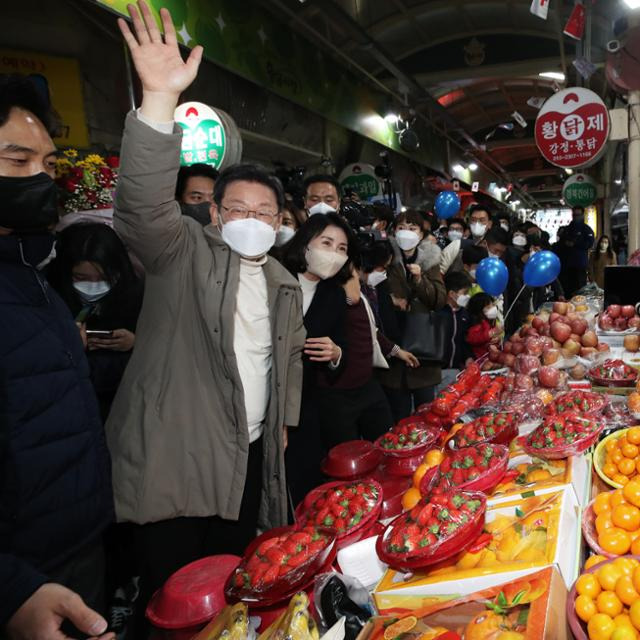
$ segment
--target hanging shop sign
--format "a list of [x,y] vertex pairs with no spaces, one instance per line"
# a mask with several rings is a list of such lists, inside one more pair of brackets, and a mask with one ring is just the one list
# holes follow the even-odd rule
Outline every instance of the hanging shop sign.
[[180,105],[176,108],[174,116],[176,122],[183,130],[181,154],[181,165],[188,166],[197,163],[205,163],[217,169],[222,169],[240,161],[242,153],[242,142],[239,130],[231,117],[225,112],[221,110],[215,110],[207,105],[199,102],[188,102]]
[[573,175],[566,180],[563,187],[563,198],[566,204],[573,207],[578,206],[587,207],[595,202],[597,198],[597,186],[594,180],[588,176],[582,173]]
[[7,49],[0,49],[0,74],[22,74],[32,77],[38,91],[50,97],[52,105],[60,117],[61,122],[59,135],[53,141],[60,147],[72,147],[84,149],[90,146],[84,102],[82,79],[79,64],[77,59],[45,55],[36,52]]
[[599,96],[590,90],[578,87],[573,87],[558,92],[546,101],[539,113],[535,125],[535,138],[537,146],[544,158],[551,163],[562,168],[575,168],[588,166],[596,162],[604,152],[610,129],[610,120],[607,108]]
[[343,193],[349,189],[358,194],[363,201],[379,195],[382,193],[380,182],[376,176],[374,166],[364,163],[353,163],[344,168],[339,177],[340,186]]

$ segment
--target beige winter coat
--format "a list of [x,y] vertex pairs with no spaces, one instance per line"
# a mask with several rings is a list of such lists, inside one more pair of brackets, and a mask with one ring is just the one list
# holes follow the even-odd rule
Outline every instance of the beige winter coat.
[[[239,280],[240,257],[225,245],[213,225],[204,228],[193,219],[183,216],[174,198],[181,139],[177,127],[173,135],[159,133],[128,114],[124,133],[119,183],[115,209],[115,229],[141,260],[147,270],[144,302],[136,333],[136,345],[107,423],[107,437],[113,461],[113,483],[118,520],[145,523],[185,516],[220,516],[231,520],[238,517],[245,480],[249,442],[242,387],[233,346],[235,304]],[[282,425],[296,426],[299,418],[302,372],[301,353],[305,335],[302,317],[302,297],[297,281],[270,257],[263,268],[267,282],[273,344],[271,395],[264,432],[263,492],[259,522],[268,527],[286,524],[287,510]]]

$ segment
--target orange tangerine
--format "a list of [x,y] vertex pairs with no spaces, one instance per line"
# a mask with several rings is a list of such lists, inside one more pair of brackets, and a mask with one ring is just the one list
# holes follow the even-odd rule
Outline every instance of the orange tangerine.
[[623,455],[627,458],[635,458],[638,456],[639,450],[635,444],[628,443],[621,446],[621,451]]
[[630,504],[620,504],[613,509],[611,513],[611,518],[614,525],[628,531],[634,531],[640,529],[640,509]]
[[606,512],[601,514],[596,517],[595,524],[596,531],[600,535],[605,532],[605,531],[614,527],[611,517],[611,512]]
[[621,451],[617,448],[612,452],[611,457],[612,461],[616,464],[618,464],[624,457]]
[[640,483],[636,478],[627,484],[623,489],[623,495],[626,501],[631,504],[637,507],[640,507]]
[[635,445],[640,445],[640,427],[635,426],[628,429],[626,433],[626,437],[628,442]]
[[587,570],[598,564],[607,560],[606,556],[595,554],[590,556],[585,562],[584,569]]
[[623,612],[623,604],[617,595],[611,591],[603,591],[598,596],[596,600],[596,605],[600,613],[606,614],[612,618],[613,618]]
[[622,503],[626,502],[622,489],[617,489],[610,493],[610,502],[612,509]]
[[594,600],[599,595],[602,590],[597,578],[595,574],[591,574],[587,573],[580,576],[577,580],[575,585],[576,591],[579,595],[585,595]]
[[599,535],[598,539],[598,543],[604,551],[616,555],[625,555],[629,550],[631,545],[631,541],[627,532],[617,529],[608,530]]
[[629,458],[624,458],[617,463],[617,467],[620,473],[626,476],[630,476],[635,473],[636,469],[635,461]]
[[613,475],[612,480],[617,483],[624,486],[625,485],[629,482],[629,477],[623,474],[620,473]]
[[[615,592],[619,600],[625,605],[629,606],[640,597],[634,586],[632,577],[628,575],[623,575],[618,580],[615,588]],[[608,612],[604,611],[602,612],[606,613]]]
[[595,602],[587,596],[579,595],[576,599],[574,605],[577,616],[585,622],[589,622],[590,618],[598,612]]
[[593,503],[593,510],[596,516],[604,512],[611,512],[610,497],[610,493],[604,492],[597,495]]
[[401,502],[402,502],[402,506],[405,511],[409,511],[420,501],[421,497],[420,491],[414,487],[411,487],[403,494]]
[[424,462],[420,464],[414,473],[413,478],[413,486],[418,489],[420,488],[420,483],[423,477],[429,469],[429,466]]
[[607,477],[611,478],[618,473],[618,470],[616,465],[612,462],[607,462],[602,468],[604,473]]

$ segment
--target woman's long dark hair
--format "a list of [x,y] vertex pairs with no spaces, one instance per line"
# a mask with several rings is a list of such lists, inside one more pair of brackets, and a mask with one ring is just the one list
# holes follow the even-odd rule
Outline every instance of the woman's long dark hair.
[[124,244],[115,232],[109,226],[99,223],[79,223],[68,227],[57,235],[56,256],[48,271],[48,278],[52,285],[68,303],[78,298],[73,286],[72,271],[74,266],[85,261],[93,263],[101,269],[106,280],[112,288],[108,298],[117,298],[120,292],[127,291],[139,282]]
[[355,234],[346,221],[337,214],[313,214],[298,230],[295,235],[283,248],[283,256],[282,261],[285,267],[295,276],[306,271],[308,267],[305,257],[305,252],[310,241],[319,235],[329,226],[334,226],[343,230],[347,238],[348,245],[347,250],[348,260],[342,268],[333,278],[343,284],[348,281],[351,276],[352,266],[359,264],[359,251]]
[[610,259],[612,259],[616,256],[612,248],[612,244],[611,240],[608,235],[602,235],[599,239],[596,246],[595,251],[595,257],[598,258],[600,254],[601,243],[605,239],[608,241],[609,245],[606,252]]
[[483,312],[484,308],[492,304],[494,300],[491,296],[483,292],[479,292],[472,296],[468,304],[467,309],[471,324],[477,324],[486,319]]

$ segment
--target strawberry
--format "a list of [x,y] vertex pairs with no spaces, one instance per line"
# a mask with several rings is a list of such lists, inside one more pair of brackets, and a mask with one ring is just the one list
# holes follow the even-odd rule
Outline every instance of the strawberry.
[[419,526],[424,527],[426,523],[427,523],[433,512],[434,504],[427,504],[426,506],[422,507],[416,519]]
[[264,574],[271,568],[276,568],[276,578],[277,576],[278,567],[272,567],[267,563],[261,563],[250,575],[250,583],[253,588],[257,587],[262,581]]
[[342,532],[347,528],[347,524],[345,518],[343,517],[338,517],[333,524],[333,526],[338,532]]
[[290,568],[295,568],[299,567],[307,562],[311,556],[308,551],[303,551],[299,553],[290,557],[287,563]]
[[256,552],[260,555],[265,555],[266,551],[270,548],[278,544],[278,537],[274,537],[266,540],[261,543]]
[[275,565],[283,564],[287,556],[287,552],[279,546],[274,546],[267,550],[265,555],[269,562]]
[[279,577],[280,573],[280,566],[276,565],[272,565],[274,566],[269,567],[262,577],[262,582],[264,585],[268,585],[274,582]]
[[294,542],[301,545],[306,545],[310,544],[312,540],[312,535],[308,532],[302,531],[300,532],[296,532],[291,535],[289,539]]

